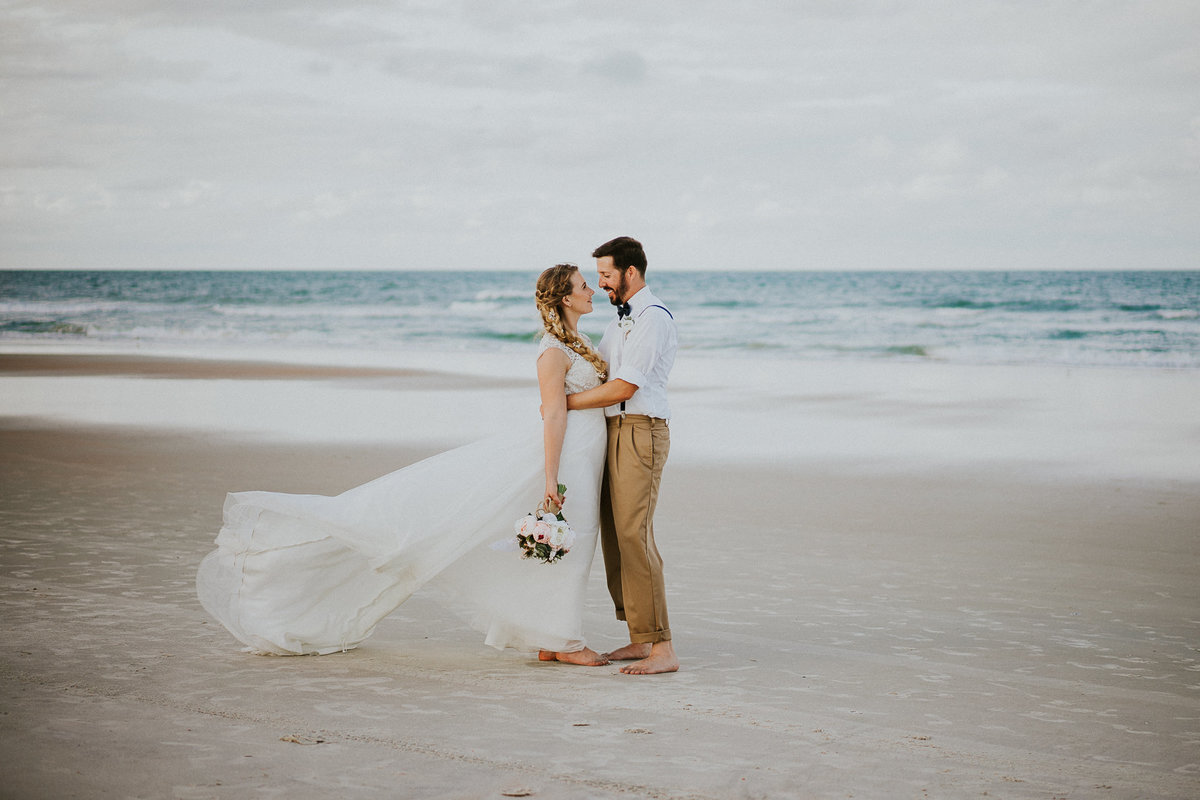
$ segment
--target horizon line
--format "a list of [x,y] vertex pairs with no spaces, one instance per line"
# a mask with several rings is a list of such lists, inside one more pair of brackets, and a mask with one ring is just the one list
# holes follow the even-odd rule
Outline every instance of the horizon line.
[[[351,268],[323,267],[102,267],[38,266],[32,267],[0,266],[0,272],[125,272],[186,273],[190,272],[231,273],[287,273],[292,272],[315,273],[454,273],[458,272],[501,273],[532,272],[540,269],[536,267],[355,267]],[[985,273],[1024,272],[1200,272],[1200,266],[1187,268],[1179,267],[966,267],[782,267],[710,268],[653,266],[647,272],[676,274],[725,272],[740,273],[813,273],[962,272]]]

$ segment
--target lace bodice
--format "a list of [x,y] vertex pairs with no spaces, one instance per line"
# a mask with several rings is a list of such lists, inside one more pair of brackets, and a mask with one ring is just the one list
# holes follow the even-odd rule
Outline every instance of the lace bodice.
[[[553,347],[561,350],[567,354],[572,364],[565,375],[565,389],[567,394],[574,394],[600,385],[601,381],[595,369],[589,361],[547,332],[541,340],[538,352],[539,357],[545,350]],[[591,346],[591,341],[585,334],[580,333],[581,338]]]

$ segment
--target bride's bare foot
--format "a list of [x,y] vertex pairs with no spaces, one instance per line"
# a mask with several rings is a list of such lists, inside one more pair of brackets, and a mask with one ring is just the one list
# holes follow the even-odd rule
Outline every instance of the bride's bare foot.
[[613,661],[634,660],[639,660],[647,658],[650,654],[652,648],[650,643],[630,643],[618,649],[605,654],[608,659]]
[[627,674],[658,674],[678,671],[679,663],[670,640],[653,643],[649,654],[644,658],[621,668],[620,672]]
[[570,664],[584,666],[603,666],[608,664],[609,660],[604,655],[600,654],[589,648],[585,648],[579,651],[569,652],[539,651],[538,658],[542,661],[557,661]]

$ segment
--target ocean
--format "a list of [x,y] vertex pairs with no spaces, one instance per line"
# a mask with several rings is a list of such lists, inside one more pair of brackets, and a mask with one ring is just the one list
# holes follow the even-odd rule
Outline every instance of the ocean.
[[[752,356],[783,359],[884,359],[923,362],[1200,369],[1200,271],[1063,272],[649,272],[651,288],[671,307],[680,329],[681,355]],[[539,329],[531,298],[537,273],[484,271],[422,272],[0,271],[0,348],[52,346],[57,350],[165,351],[218,356],[241,347],[295,355],[309,350],[386,353],[418,349],[433,352],[528,350]],[[580,326],[597,340],[613,311],[604,296],[598,293],[595,310]],[[594,287],[595,273],[586,265],[583,272]]]

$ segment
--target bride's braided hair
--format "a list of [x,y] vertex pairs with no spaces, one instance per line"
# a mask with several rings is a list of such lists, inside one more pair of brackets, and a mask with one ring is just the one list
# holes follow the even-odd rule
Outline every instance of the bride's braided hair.
[[582,337],[570,333],[564,326],[561,305],[563,300],[573,292],[572,276],[579,268],[571,264],[560,264],[546,270],[539,276],[536,286],[535,299],[545,330],[555,338],[588,361],[594,367],[601,381],[606,378],[608,365],[596,350],[591,347]]

